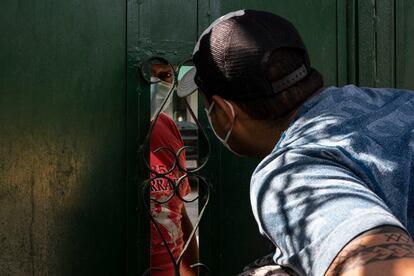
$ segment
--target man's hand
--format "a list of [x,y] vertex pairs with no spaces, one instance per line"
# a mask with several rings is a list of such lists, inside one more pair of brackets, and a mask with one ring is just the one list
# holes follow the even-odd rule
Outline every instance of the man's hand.
[[344,247],[335,259],[327,271],[326,276],[342,276],[371,275],[376,276],[383,275],[414,276],[414,242],[406,232],[399,228],[390,226],[383,226],[367,232],[357,237]]

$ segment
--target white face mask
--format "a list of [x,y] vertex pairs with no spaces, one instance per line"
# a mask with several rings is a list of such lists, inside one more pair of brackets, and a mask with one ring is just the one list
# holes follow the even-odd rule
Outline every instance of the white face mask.
[[[210,125],[213,131],[213,132],[220,142],[230,151],[234,154],[238,156],[240,156],[242,155],[238,153],[232,149],[228,143],[228,140],[232,132],[233,128],[233,124],[225,136],[225,138],[224,139],[219,136],[215,130],[211,121],[211,119],[210,114],[215,104],[214,100],[207,111],[207,109],[205,109],[205,110]],[[233,118],[235,118],[235,114],[234,109],[230,102],[227,101],[223,99],[228,106],[230,107],[232,114]]]
[[[151,120],[155,116],[159,108],[162,104],[164,100],[167,96],[172,87],[172,84],[161,80],[157,78],[153,77],[151,77],[151,81],[156,83],[151,83],[150,88],[151,97],[150,100],[150,104]],[[168,108],[172,101],[172,94],[168,99],[162,111],[161,112]]]

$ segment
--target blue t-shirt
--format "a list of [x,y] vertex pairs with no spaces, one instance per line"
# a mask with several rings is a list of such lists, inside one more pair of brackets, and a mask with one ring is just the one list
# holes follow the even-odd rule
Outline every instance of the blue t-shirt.
[[330,87],[313,97],[304,104],[287,130],[282,135],[275,148],[258,166],[252,176],[250,192],[252,208],[261,233],[271,240],[277,247],[274,257],[276,263],[290,267],[300,275],[323,275],[335,257],[346,244],[361,233],[381,225],[394,225],[404,228],[413,236],[414,228],[414,92],[392,89],[360,88],[350,85],[342,88]]

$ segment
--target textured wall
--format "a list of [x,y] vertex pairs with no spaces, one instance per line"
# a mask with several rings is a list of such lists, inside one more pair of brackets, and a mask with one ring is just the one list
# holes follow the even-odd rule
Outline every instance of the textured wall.
[[126,85],[125,32],[125,1],[92,0],[80,1],[16,1],[6,0],[1,2],[0,15],[1,36],[0,51],[0,270],[1,275],[122,275],[125,268],[125,90]]

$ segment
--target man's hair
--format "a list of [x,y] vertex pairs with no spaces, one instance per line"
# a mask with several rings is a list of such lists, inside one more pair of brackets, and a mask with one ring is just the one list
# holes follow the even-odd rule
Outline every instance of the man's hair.
[[[299,82],[277,95],[269,97],[264,97],[252,100],[242,101],[235,101],[240,108],[244,111],[252,118],[257,120],[274,121],[282,118],[290,113],[297,108],[307,99],[314,94],[317,90],[323,86],[323,80],[322,76],[317,70],[310,68],[307,76]],[[292,48],[281,48],[272,53],[268,63],[267,77],[270,82],[274,82],[279,80],[294,71],[302,65],[306,63],[304,52],[298,49]]]

